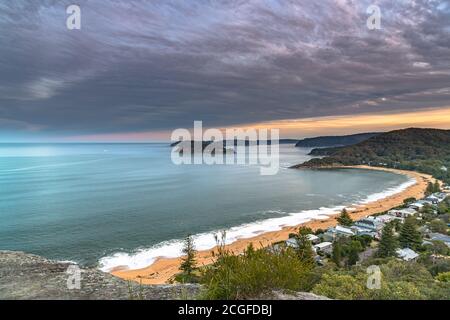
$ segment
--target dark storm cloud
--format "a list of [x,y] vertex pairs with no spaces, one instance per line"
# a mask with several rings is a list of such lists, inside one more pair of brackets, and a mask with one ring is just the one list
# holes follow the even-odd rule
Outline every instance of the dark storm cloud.
[[[65,8],[71,1],[10,1],[0,3],[0,130],[25,130],[67,135],[159,130],[192,126],[192,120],[203,120],[207,126],[222,126],[269,120],[427,108],[450,105],[450,1],[356,1],[346,0],[312,1],[307,0],[287,1],[77,1],[81,8],[82,30],[67,30]],[[369,31],[366,26],[367,7],[374,2],[382,9],[382,30]]]

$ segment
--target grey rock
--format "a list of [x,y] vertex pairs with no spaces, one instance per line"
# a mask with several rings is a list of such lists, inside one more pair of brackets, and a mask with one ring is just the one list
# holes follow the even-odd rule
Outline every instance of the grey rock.
[[53,261],[35,255],[27,254],[22,252],[0,251],[0,299],[30,299],[51,300],[55,299],[74,300],[124,300],[133,299],[156,300],[187,299],[195,298],[201,288],[197,285],[140,285],[134,282],[126,281],[92,268],[80,268],[81,274],[80,289],[69,289],[67,283],[70,275],[67,270],[71,263]]
[[263,299],[274,300],[333,300],[324,296],[320,296],[312,293],[307,292],[281,291],[273,291],[271,295],[263,297],[265,298]]

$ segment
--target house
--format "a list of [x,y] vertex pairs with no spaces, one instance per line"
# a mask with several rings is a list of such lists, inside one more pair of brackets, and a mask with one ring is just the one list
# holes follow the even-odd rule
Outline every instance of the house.
[[447,193],[443,192],[438,192],[440,193],[436,193],[431,196],[433,196],[437,198],[439,202],[445,201],[444,200],[448,197],[450,196]]
[[296,238],[289,238],[289,239],[285,241],[286,245],[293,248],[298,248],[298,243]]
[[404,219],[400,217],[392,216],[394,215],[385,214],[384,215],[376,216],[375,218],[378,223],[384,226],[386,224],[390,222],[396,220],[400,220],[402,223]]
[[417,211],[411,208],[407,208],[405,209],[395,209],[388,211],[388,214],[393,216],[398,217],[404,218],[415,215],[417,212]]
[[329,255],[332,251],[333,246],[332,242],[324,242],[317,244],[313,246],[316,251],[317,252],[328,253]]
[[307,237],[309,241],[313,244],[316,244],[320,242],[320,238],[317,236],[313,234],[308,234]]
[[[296,238],[289,238],[289,239],[285,241],[285,244],[290,247],[297,248],[298,248],[298,243]],[[309,241],[313,244],[316,244],[320,242],[320,238],[317,236],[313,234],[308,234],[307,237]]]
[[433,205],[437,205],[442,201],[439,198],[433,195],[431,195],[427,197],[426,196],[425,201],[431,202]]
[[420,201],[416,201],[416,202],[409,204],[408,207],[409,208],[419,211],[420,210],[424,207],[425,204],[424,203]]
[[349,237],[355,235],[355,232],[354,232],[349,228],[338,225],[339,226],[328,228],[327,230],[324,234],[323,236],[326,241],[333,241],[340,237]]
[[378,231],[374,231],[370,229],[363,227],[356,226],[352,226],[351,229],[356,235],[367,235],[373,238],[378,238],[379,233]]
[[416,252],[409,248],[406,248],[402,249],[397,249],[396,252],[399,258],[400,258],[405,261],[414,261],[420,256]]
[[370,230],[370,231],[377,232],[381,230],[383,226],[375,217],[370,216],[359,220],[354,223],[354,226]]
[[450,246],[450,236],[444,235],[445,234],[435,233],[430,233],[430,239],[433,241],[441,241],[445,243],[449,248]]

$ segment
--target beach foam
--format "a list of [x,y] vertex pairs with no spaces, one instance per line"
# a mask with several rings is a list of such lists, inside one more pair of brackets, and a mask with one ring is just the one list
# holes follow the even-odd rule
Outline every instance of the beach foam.
[[[279,231],[285,227],[294,226],[314,220],[323,220],[327,219],[332,215],[338,214],[345,206],[338,206],[330,208],[321,208],[314,210],[307,210],[291,213],[287,213],[282,217],[276,217],[245,224],[227,229],[226,232],[226,244],[230,244],[240,239],[251,238],[264,233],[274,231]],[[163,242],[149,248],[142,248],[130,253],[124,252],[118,252],[100,259],[99,266],[102,271],[108,272],[117,267],[126,267],[130,269],[138,269],[147,267],[153,263],[156,259],[161,257],[168,258],[176,258],[182,255],[183,240],[178,239]],[[415,179],[410,179],[402,184],[368,196],[364,199],[354,205],[366,204],[380,200],[401,192],[415,184]],[[214,235],[220,233],[220,229],[215,231],[193,235],[196,249],[200,251],[211,249],[216,246]]]
[[[338,206],[333,208],[320,208],[316,210],[307,210],[295,213],[290,213],[285,216],[267,219],[246,224],[230,228],[226,230],[226,244],[230,244],[240,239],[251,238],[264,233],[274,231],[278,231],[289,226],[294,226],[316,219],[320,220],[329,218],[329,216],[339,213],[345,206]],[[120,252],[101,258],[99,262],[101,271],[110,271],[116,267],[125,266],[130,269],[137,269],[149,266],[159,257],[170,258],[178,257],[182,255],[183,240],[169,240],[151,247],[139,249],[132,253]],[[193,236],[196,249],[200,251],[211,249],[216,246],[214,235],[220,233],[221,230],[216,230],[212,232],[198,234]]]

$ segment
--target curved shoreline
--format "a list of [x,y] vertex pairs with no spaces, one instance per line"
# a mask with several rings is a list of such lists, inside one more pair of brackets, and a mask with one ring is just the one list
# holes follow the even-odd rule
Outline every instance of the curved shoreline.
[[[422,198],[426,189],[428,182],[436,180],[430,175],[410,171],[378,167],[362,166],[339,166],[337,167],[325,167],[317,169],[360,169],[385,171],[408,176],[416,181],[414,184],[402,191],[373,202],[357,205],[354,210],[350,211],[352,218],[356,220],[377,213],[385,211],[402,204],[404,199],[411,197]],[[123,267],[114,268],[110,273],[120,278],[140,282],[143,284],[165,284],[171,277],[179,272],[178,268],[182,258],[166,258],[162,257],[155,260],[154,263],[144,268],[131,270]],[[278,231],[266,232],[251,238],[239,239],[225,247],[236,254],[242,253],[251,242],[255,248],[265,247],[270,245],[275,242],[286,240],[290,233],[296,232],[300,226],[307,226],[314,230],[321,228],[325,229],[337,224],[336,218],[330,215],[329,218],[324,220],[319,220],[315,219],[293,226],[285,227]],[[197,252],[197,261],[199,266],[209,264],[213,262],[212,253],[216,248]]]

